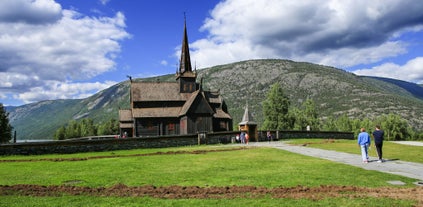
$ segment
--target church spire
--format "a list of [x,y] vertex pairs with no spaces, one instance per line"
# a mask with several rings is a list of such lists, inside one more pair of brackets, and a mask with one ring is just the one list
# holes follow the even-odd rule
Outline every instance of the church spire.
[[190,58],[189,50],[187,33],[186,24],[186,19],[184,14],[184,30],[182,46],[181,53],[181,58],[179,64],[179,71],[177,71],[176,78],[179,82],[180,88],[180,93],[191,93],[197,90],[198,88],[198,84],[196,83],[196,79],[197,75],[196,71],[192,71],[192,68]]
[[179,73],[182,74],[188,71],[191,72],[192,72],[192,68],[190,58],[189,49],[187,32],[186,25],[186,21],[185,12],[184,15],[184,31],[182,44],[181,55],[179,70]]

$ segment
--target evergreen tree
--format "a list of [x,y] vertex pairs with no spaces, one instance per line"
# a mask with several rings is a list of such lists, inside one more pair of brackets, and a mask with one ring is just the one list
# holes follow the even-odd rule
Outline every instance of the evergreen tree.
[[66,134],[66,128],[63,126],[61,127],[56,131],[54,136],[55,140],[64,140],[66,137],[65,138]]
[[12,129],[13,129],[9,122],[8,114],[5,110],[2,103],[0,103],[0,143],[6,143],[10,141],[12,137]]
[[379,118],[379,122],[382,127],[382,128],[385,132],[385,139],[388,140],[404,140],[411,139],[412,131],[411,127],[410,127],[405,119],[401,118],[401,116],[390,113]]
[[305,128],[304,126],[306,122],[306,119],[304,115],[303,111],[296,107],[292,107],[289,111],[289,115],[291,123],[289,124],[291,125],[293,130],[304,130]]
[[337,131],[352,132],[357,131],[357,129],[353,129],[352,122],[352,120],[345,114],[342,115],[336,119],[336,129]]
[[327,117],[323,122],[322,129],[324,131],[337,131],[336,122],[337,122],[335,118],[332,116]]
[[65,133],[65,137],[66,139],[73,138],[81,137],[81,132],[80,127],[77,121],[73,120],[71,120],[66,128]]
[[104,123],[99,125],[98,128],[98,135],[114,135],[119,134],[119,123],[115,118],[114,120],[113,118],[108,121]]
[[87,119],[83,119],[80,123],[79,121],[81,132],[81,137],[94,136],[96,135],[97,131],[96,127],[92,119],[86,118]]
[[264,120],[262,128],[266,130],[282,130],[291,129],[292,127],[289,114],[288,115],[289,110],[290,102],[289,98],[284,94],[283,90],[278,83],[274,83],[271,87],[266,97],[266,99],[263,103],[263,110]]
[[320,122],[319,122],[317,110],[314,101],[311,99],[307,98],[307,99],[303,104],[302,106],[303,110],[303,115],[305,123],[303,123],[303,127],[310,126],[312,130],[319,130],[320,126]]

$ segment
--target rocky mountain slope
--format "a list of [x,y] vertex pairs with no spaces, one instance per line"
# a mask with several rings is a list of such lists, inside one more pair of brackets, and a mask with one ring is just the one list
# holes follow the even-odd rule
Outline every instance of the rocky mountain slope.
[[[397,80],[375,77],[362,77],[336,68],[308,63],[296,62],[285,60],[269,60],[251,60],[229,64],[198,70],[198,83],[202,79],[203,88],[207,90],[219,90],[226,101],[235,126],[241,121],[244,109],[247,104],[255,120],[260,124],[263,120],[261,104],[265,97],[271,85],[276,82],[281,84],[285,92],[290,98],[292,105],[299,106],[308,98],[312,98],[315,102],[321,117],[334,116],[345,114],[354,118],[374,117],[383,114],[393,113],[398,114],[407,119],[412,126],[418,129],[423,129],[423,100],[423,90],[422,86],[412,83]],[[113,118],[118,118],[118,108],[129,108],[129,82],[124,81],[85,99],[75,100],[60,100],[46,101],[15,107],[9,107],[11,124],[18,131],[18,139],[52,139],[55,130],[72,119],[91,118],[96,122],[101,122]],[[175,81],[175,76],[173,74],[140,80],[144,81]]]

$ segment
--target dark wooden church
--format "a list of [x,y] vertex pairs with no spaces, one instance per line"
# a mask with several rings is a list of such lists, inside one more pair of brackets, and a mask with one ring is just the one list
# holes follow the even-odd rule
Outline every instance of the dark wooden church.
[[172,82],[138,82],[131,79],[130,88],[130,99],[131,109],[119,110],[120,131],[122,135],[126,135],[130,137],[135,137],[165,135],[194,134],[200,132],[211,132],[228,131],[232,130],[232,118],[229,113],[226,104],[218,91],[204,91],[201,83],[196,83],[197,75],[196,70],[192,70],[190,58],[186,24],[185,22],[179,68],[176,74],[176,81]]

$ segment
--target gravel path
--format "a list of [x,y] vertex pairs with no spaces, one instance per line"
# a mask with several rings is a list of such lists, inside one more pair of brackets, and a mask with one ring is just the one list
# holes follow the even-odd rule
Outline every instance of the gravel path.
[[321,158],[337,162],[359,167],[368,170],[374,170],[408,177],[416,179],[423,181],[423,164],[403,161],[395,159],[391,160],[387,159],[382,163],[378,163],[376,157],[370,157],[370,163],[362,163],[361,155],[356,154],[352,154],[328,150],[314,148],[302,146],[290,145],[285,142],[281,141],[277,141],[275,142],[250,142],[249,146],[262,146],[271,147],[309,156]]
[[394,143],[408,145],[419,146],[423,146],[423,142],[415,141],[391,141]]

